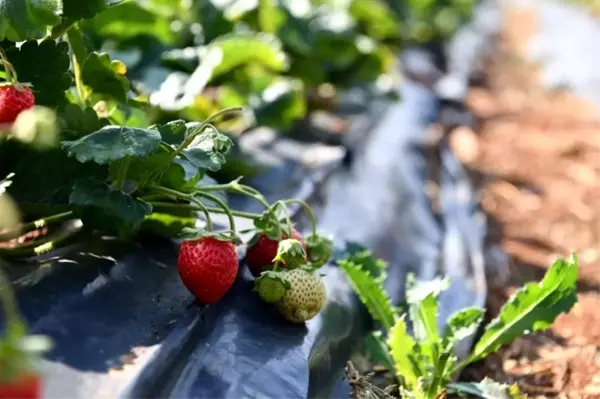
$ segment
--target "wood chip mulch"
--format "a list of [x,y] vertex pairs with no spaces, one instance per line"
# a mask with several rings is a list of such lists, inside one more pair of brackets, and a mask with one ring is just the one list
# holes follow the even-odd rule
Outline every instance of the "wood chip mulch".
[[[482,202],[490,223],[489,244],[508,253],[508,273],[503,273],[501,268],[490,276],[489,314],[493,317],[511,293],[526,282],[540,279],[555,256],[568,256],[573,251],[577,251],[580,261],[579,302],[569,314],[560,316],[549,332],[534,334],[518,340],[500,352],[469,368],[463,376],[470,381],[486,376],[508,383],[517,382],[530,398],[600,398],[600,120],[595,108],[568,92],[552,92],[539,87],[536,68],[524,59],[525,46],[536,29],[536,18],[529,12],[506,8],[504,27],[498,39],[496,51],[487,64],[485,83],[470,90],[468,104],[481,123],[477,131],[460,128],[451,133],[451,142],[456,152],[482,188]],[[496,258],[499,266],[504,262],[498,250]]]

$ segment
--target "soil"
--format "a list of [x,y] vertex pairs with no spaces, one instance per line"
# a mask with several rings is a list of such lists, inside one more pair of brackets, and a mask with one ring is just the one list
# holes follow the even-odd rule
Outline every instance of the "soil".
[[488,60],[484,83],[471,89],[467,103],[480,121],[476,132],[462,127],[451,132],[451,142],[462,161],[471,171],[482,190],[482,205],[489,218],[490,229],[487,243],[493,248],[502,249],[508,254],[508,267],[502,271],[503,257],[496,256],[498,268],[489,281],[488,317],[493,317],[512,292],[526,282],[541,279],[547,267],[556,256],[569,256],[572,251],[577,252],[580,263],[578,303],[569,314],[561,315],[549,331],[525,337],[466,370],[463,376],[464,380],[478,380],[487,376],[502,382],[517,383],[530,398],[600,398],[600,118],[591,105],[569,93],[543,90],[538,83],[536,67],[525,60],[524,47],[536,29],[536,17],[526,11],[505,8],[505,22],[493,56]]

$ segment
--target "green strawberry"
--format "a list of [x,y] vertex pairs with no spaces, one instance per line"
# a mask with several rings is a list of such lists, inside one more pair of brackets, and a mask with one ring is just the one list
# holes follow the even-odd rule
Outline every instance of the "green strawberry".
[[306,243],[308,250],[309,256],[309,260],[313,268],[318,268],[324,265],[329,262],[333,254],[334,250],[333,240],[331,238],[323,236],[317,234],[313,234],[306,238]]
[[324,284],[319,276],[303,268],[300,268],[289,271],[285,271],[285,276],[290,283],[290,289],[286,291],[282,298],[277,304],[278,311],[288,320],[295,323],[302,323],[311,319],[319,313],[325,304],[326,298],[326,292]]
[[286,239],[279,242],[277,253],[272,262],[280,262],[284,264],[287,269],[294,269],[307,263],[307,257],[306,252],[302,244],[299,240],[293,239]]
[[262,300],[267,303],[275,303],[279,301],[290,287],[290,283],[283,272],[270,270],[261,273],[261,274],[255,281],[254,289]]

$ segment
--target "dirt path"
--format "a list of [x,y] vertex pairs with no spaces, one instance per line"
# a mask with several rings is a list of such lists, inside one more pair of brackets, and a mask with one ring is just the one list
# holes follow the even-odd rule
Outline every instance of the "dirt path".
[[490,219],[489,242],[499,245],[509,254],[510,272],[505,282],[498,275],[490,282],[491,292],[488,305],[492,316],[514,290],[525,282],[540,279],[547,266],[556,255],[568,256],[571,251],[578,251],[580,264],[579,302],[570,314],[561,316],[549,332],[520,339],[500,353],[469,369],[467,379],[477,379],[486,375],[501,381],[518,382],[529,397],[566,398],[600,398],[600,233],[600,123],[593,107],[567,93],[549,92],[541,89],[537,83],[535,68],[523,60],[523,48],[536,28],[536,19],[530,13],[509,9],[505,11],[506,22],[494,56],[489,61],[485,86],[471,89],[468,103],[482,123],[477,134],[464,129],[453,132],[452,142],[457,152],[483,188],[483,206]]

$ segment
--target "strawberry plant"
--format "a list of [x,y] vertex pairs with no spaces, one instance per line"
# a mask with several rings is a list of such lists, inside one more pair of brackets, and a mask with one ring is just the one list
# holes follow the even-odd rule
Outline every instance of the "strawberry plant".
[[399,383],[401,397],[407,399],[434,399],[442,397],[447,393],[467,394],[484,398],[521,398],[517,386],[505,386],[486,379],[478,383],[452,382],[453,377],[459,374],[467,365],[480,360],[522,335],[547,329],[559,314],[569,311],[577,301],[576,286],[578,267],[576,259],[570,261],[560,258],[551,265],[541,282],[528,284],[516,291],[500,311],[499,315],[487,325],[468,356],[460,360],[455,353],[455,344],[477,332],[485,313],[483,309],[473,307],[459,310],[450,316],[443,331],[439,329],[438,310],[438,295],[448,287],[450,280],[440,278],[425,282],[418,282],[412,277],[408,277],[406,291],[406,305],[402,312],[393,306],[383,287],[386,264],[373,258],[367,250],[351,254],[339,262],[356,292],[382,330],[370,335],[369,342],[373,358],[395,372]]

